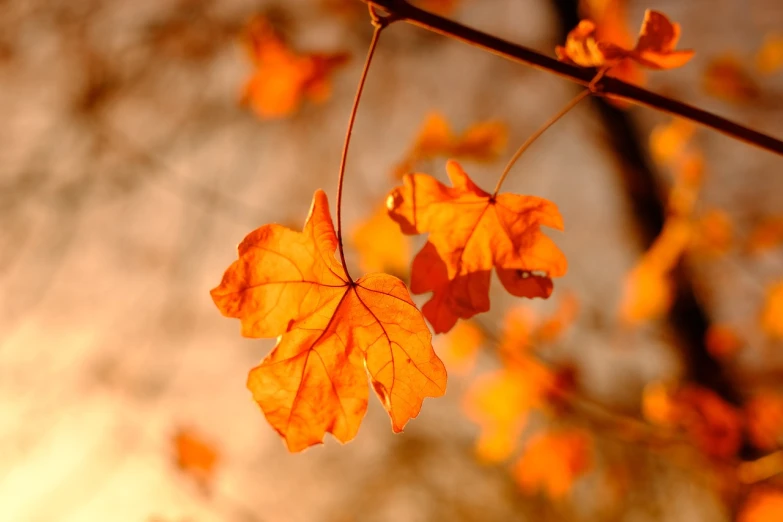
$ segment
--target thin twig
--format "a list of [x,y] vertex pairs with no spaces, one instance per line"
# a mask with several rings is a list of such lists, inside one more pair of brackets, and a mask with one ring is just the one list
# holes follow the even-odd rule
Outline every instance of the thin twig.
[[345,257],[342,236],[342,222],[341,215],[343,188],[347,157],[353,128],[358,108],[369,68],[373,58],[381,32],[394,19],[389,17],[381,17],[377,15],[372,4],[368,4],[374,30],[351,110],[342,152],[338,178],[336,211],[337,221],[336,232],[337,236],[340,260],[349,282],[353,281],[349,273]]
[[503,183],[513,166],[525,151],[546,131],[579,103],[591,94],[591,90],[584,90],[575,97],[555,115],[551,117],[548,121],[526,140],[517,150],[505,167],[497,183],[492,196],[493,200],[497,196]]
[[[595,69],[580,67],[562,62],[528,48],[471,28],[461,24],[415,7],[404,0],[360,0],[366,3],[380,7],[400,20],[489,51],[504,58],[531,66],[560,76],[587,87],[596,75]],[[693,106],[672,99],[624,82],[615,78],[607,77],[601,81],[601,95],[617,97],[632,103],[645,106],[704,125],[736,139],[783,156],[783,141]]]

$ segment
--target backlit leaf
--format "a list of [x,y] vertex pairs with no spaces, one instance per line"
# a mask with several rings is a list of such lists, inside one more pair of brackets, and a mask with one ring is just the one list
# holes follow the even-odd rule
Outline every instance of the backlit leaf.
[[354,229],[352,236],[352,241],[359,254],[360,268],[365,272],[385,272],[401,277],[407,276],[411,250],[410,239],[401,233],[396,223],[390,219],[385,206],[378,206],[370,217]]
[[415,294],[433,292],[432,298],[421,309],[436,333],[448,332],[460,318],[465,319],[489,310],[489,289],[491,270],[495,269],[502,284],[511,294],[520,297],[549,297],[553,287],[551,278],[564,275],[567,268],[566,259],[555,243],[540,231],[541,225],[563,230],[562,217],[553,202],[537,197],[501,193],[495,198],[475,185],[458,163],[449,160],[446,169],[453,186],[449,188],[427,174],[405,175],[404,185],[393,190],[388,197],[387,206],[390,216],[398,223],[405,234],[429,233],[428,241],[412,262],[411,291]]
[[647,9],[637,41],[633,48],[609,41],[599,39],[596,33],[597,26],[593,21],[583,20],[568,35],[565,47],[556,47],[556,54],[560,60],[570,62],[586,67],[612,67],[627,58],[643,66],[654,69],[669,69],[682,66],[692,58],[694,52],[689,50],[675,50],[680,32],[679,24],[670,22],[666,16],[659,12]]
[[368,398],[367,377],[391,418],[393,431],[400,432],[409,419],[418,415],[424,398],[444,395],[447,374],[442,363],[433,352],[430,333],[421,314],[411,300],[405,285],[397,278],[384,274],[371,274],[352,282],[335,256],[337,241],[325,194],[320,190],[315,193],[311,210],[302,233],[274,224],[263,226],[248,235],[238,247],[239,259],[228,268],[220,285],[211,291],[213,299],[223,315],[240,319],[244,336],[251,337],[279,337],[277,347],[249,374],[247,385],[269,422],[285,439],[290,451],[298,451],[321,441],[327,431],[344,443],[355,436],[366,410]]

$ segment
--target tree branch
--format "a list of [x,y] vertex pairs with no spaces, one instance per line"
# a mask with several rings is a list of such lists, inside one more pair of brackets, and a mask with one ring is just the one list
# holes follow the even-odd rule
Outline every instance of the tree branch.
[[[509,60],[525,64],[557,75],[576,83],[587,86],[595,76],[596,70],[592,68],[583,68],[562,62],[533,50],[474,29],[415,7],[405,0],[360,0],[379,7],[400,20],[486,50]],[[610,77],[604,77],[600,83],[601,94],[614,96],[635,104],[645,106],[683,118],[690,120],[718,131],[730,137],[783,156],[783,141],[698,108],[672,99]]]

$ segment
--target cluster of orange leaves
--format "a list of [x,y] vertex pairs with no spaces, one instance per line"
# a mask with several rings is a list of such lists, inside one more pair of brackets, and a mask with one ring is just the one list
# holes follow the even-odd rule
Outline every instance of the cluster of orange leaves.
[[300,54],[290,48],[266,18],[262,16],[256,16],[249,21],[242,36],[242,43],[254,67],[253,73],[243,88],[241,103],[248,105],[261,119],[280,118],[290,116],[298,110],[305,98],[318,104],[328,99],[331,93],[331,84],[330,77],[334,70],[348,62],[349,55],[343,52],[335,53],[312,53]]
[[[536,357],[534,350],[558,340],[566,329],[576,319],[577,303],[569,294],[561,303],[555,314],[543,321],[539,320],[526,308],[512,308],[506,315],[499,348],[503,365],[501,370],[479,376],[466,394],[464,404],[467,416],[479,425],[481,430],[477,445],[477,454],[483,461],[499,462],[507,459],[514,453],[533,413],[538,412],[558,419],[567,407],[568,397],[573,387],[573,374],[569,367],[556,367],[545,364]],[[513,474],[524,491],[531,493],[542,491],[551,498],[560,499],[570,492],[573,482],[590,469],[592,443],[589,434],[581,429],[572,427],[540,429],[521,444],[519,455],[513,467]]]
[[735,457],[742,441],[743,433],[747,434],[749,442],[764,453],[775,450],[783,446],[783,395],[771,390],[758,391],[749,398],[741,408],[729,404],[712,391],[693,385],[672,386],[661,382],[652,382],[645,388],[643,396],[643,411],[645,418],[656,425],[682,431],[703,454],[717,459],[728,460]]

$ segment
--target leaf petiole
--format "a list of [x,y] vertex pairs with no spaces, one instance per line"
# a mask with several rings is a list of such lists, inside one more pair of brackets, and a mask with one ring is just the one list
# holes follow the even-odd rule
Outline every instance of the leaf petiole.
[[341,218],[342,196],[347,157],[353,128],[365,82],[382,30],[397,18],[390,16],[381,16],[375,11],[375,7],[370,3],[368,6],[371,20],[374,30],[351,110],[344,142],[338,176],[336,220],[336,233],[340,259],[347,278],[353,285],[353,280],[349,274],[345,257],[342,236],[342,222]]

